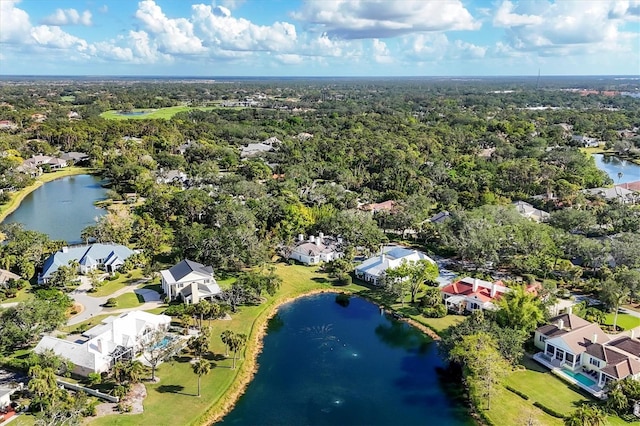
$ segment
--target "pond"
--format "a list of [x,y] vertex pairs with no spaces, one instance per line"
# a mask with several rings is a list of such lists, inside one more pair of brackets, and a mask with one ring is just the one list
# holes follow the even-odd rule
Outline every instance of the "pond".
[[[632,162],[618,158],[619,157],[600,154],[593,154],[597,167],[606,172],[615,184],[622,183],[626,183],[640,181],[640,166]],[[622,175],[618,176],[620,172]]]
[[100,178],[90,175],[78,175],[61,178],[44,184],[25,197],[18,208],[5,219],[2,223],[22,223],[26,229],[35,230],[48,234],[50,238],[64,240],[71,244],[81,242],[80,235],[84,228],[95,223],[95,218],[103,215],[105,211],[96,207],[93,203],[106,198],[106,189],[102,187]]
[[303,298],[282,306],[275,317],[270,321],[262,352],[258,360],[260,366],[253,380],[235,407],[222,421],[223,425],[416,425],[434,424],[445,426],[474,424],[470,419],[464,401],[456,398],[453,393],[460,390],[457,381],[449,380],[440,372],[444,364],[438,353],[436,344],[413,327],[381,314],[379,307],[361,298],[350,297],[347,303],[337,304],[336,294],[322,294]]

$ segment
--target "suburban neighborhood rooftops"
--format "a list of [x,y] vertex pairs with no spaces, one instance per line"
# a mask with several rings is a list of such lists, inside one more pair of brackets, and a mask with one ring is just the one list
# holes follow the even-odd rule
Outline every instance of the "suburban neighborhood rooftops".
[[80,265],[88,267],[101,264],[111,265],[122,262],[135,253],[126,246],[110,243],[95,243],[93,244],[68,247],[64,247],[59,251],[50,256],[44,263],[41,279],[47,279],[61,266],[68,265],[70,261],[78,261]]
[[201,275],[210,276],[214,273],[212,266],[206,266],[197,262],[186,259],[170,268],[170,269],[161,271],[161,273],[166,282],[171,283],[179,282],[188,275],[194,272]]

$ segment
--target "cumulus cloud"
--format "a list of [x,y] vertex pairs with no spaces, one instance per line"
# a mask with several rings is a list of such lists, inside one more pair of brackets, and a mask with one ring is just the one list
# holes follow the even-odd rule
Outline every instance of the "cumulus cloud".
[[388,48],[385,42],[381,41],[378,39],[373,39],[372,44],[373,56],[374,60],[378,63],[386,64],[394,62],[392,57]]
[[575,2],[563,1],[551,2],[545,1],[513,3],[509,0],[505,0],[497,7],[493,22],[494,26],[506,29],[506,40],[495,48],[497,52],[524,51],[535,52],[541,55],[558,56],[630,49],[631,33],[624,33],[621,29],[625,22],[634,20],[640,11],[639,1],[628,2],[597,0],[585,2]]
[[470,13],[459,0],[438,0],[434,1],[420,0],[391,1],[385,0],[308,0],[301,9],[291,14],[296,19],[307,22],[330,35],[348,39],[371,38],[386,38],[410,33],[453,30],[474,30],[480,28],[480,23],[474,20]]
[[403,39],[403,43],[404,47],[403,51],[406,59],[410,61],[427,62],[456,59],[479,59],[486,56],[488,49],[486,46],[481,46],[459,40],[450,41],[444,33],[434,33],[432,34],[421,34],[414,36],[409,36]]
[[39,45],[61,49],[68,49],[74,47],[81,51],[86,50],[88,46],[87,42],[84,40],[69,34],[60,29],[60,27],[56,26],[40,25],[31,29],[31,36]]
[[276,22],[269,26],[257,25],[246,19],[233,17],[230,10],[222,6],[212,7],[208,5],[199,4],[192,6],[194,23],[209,45],[213,45],[225,50],[250,51],[268,51],[288,53],[296,46],[297,34],[295,26],[286,22]]
[[139,3],[135,15],[142,23],[145,29],[152,34],[157,44],[159,51],[170,54],[195,54],[204,52],[206,50],[202,44],[202,40],[195,35],[193,25],[188,19],[184,18],[169,19],[158,5],[152,0],[144,0]]
[[100,57],[105,59],[138,64],[149,64],[163,62],[168,63],[173,61],[173,57],[160,51],[157,44],[152,40],[147,32],[143,31],[131,31],[125,36],[121,36],[116,39],[103,42],[99,42],[95,44],[95,54]]
[[26,35],[27,36],[31,27],[29,16],[25,11],[16,7],[16,5],[20,1],[2,0],[0,3],[0,42],[23,42]]
[[90,11],[86,10],[81,13],[76,10],[77,9],[58,9],[52,14],[42,19],[41,23],[47,25],[61,26],[70,25],[81,25],[88,26],[92,25],[92,15]]

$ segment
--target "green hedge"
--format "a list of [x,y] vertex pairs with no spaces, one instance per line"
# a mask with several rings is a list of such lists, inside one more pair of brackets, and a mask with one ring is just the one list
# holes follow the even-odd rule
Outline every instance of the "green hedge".
[[506,389],[519,396],[525,400],[529,400],[529,396],[518,390],[508,385],[507,384]]
[[539,408],[546,413],[552,416],[557,418],[562,419],[566,416],[565,415],[554,410],[536,401],[533,405]]

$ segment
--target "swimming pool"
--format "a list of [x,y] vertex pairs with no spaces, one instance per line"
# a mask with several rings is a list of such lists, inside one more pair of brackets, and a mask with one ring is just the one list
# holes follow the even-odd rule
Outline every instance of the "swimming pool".
[[570,370],[564,369],[562,369],[561,372],[566,375],[570,377],[584,385],[590,387],[595,385],[596,383],[595,381],[587,376],[580,373],[576,373]]

